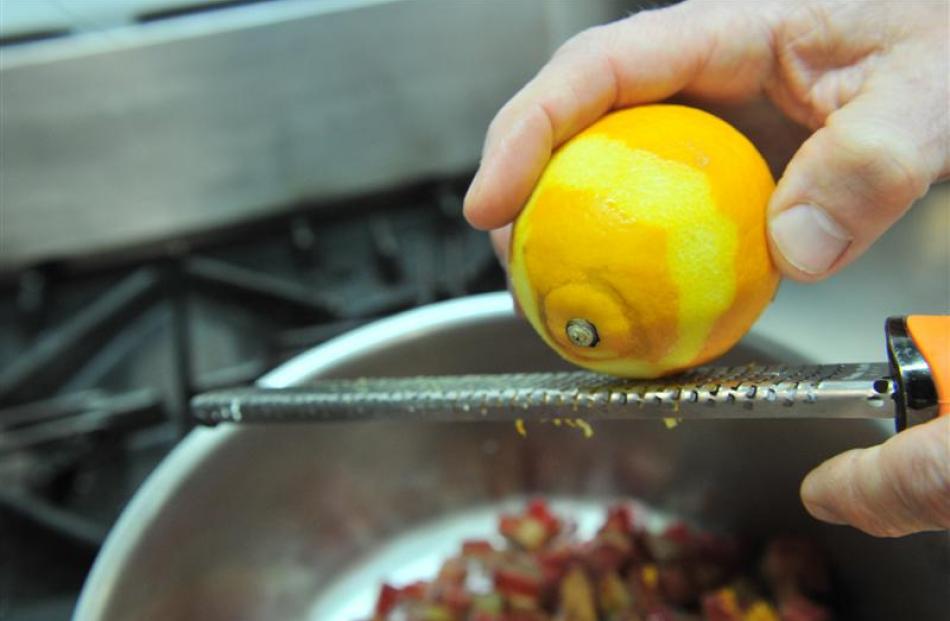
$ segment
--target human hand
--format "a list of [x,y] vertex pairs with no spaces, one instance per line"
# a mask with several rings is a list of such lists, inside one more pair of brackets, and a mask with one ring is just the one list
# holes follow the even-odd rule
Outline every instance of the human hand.
[[811,472],[802,483],[801,496],[807,510],[816,518],[836,524],[849,524],[875,536],[901,536],[921,531],[950,529],[950,416],[945,415],[927,423],[904,430],[881,445],[865,449],[851,450],[830,459]]
[[859,256],[939,178],[950,173],[948,91],[950,52],[947,29],[948,5],[941,1],[881,2],[782,1],[710,2],[695,0],[586,30],[563,45],[541,72],[502,108],[488,128],[481,165],[465,199],[465,215],[475,227],[494,230],[493,240],[504,257],[509,225],[524,203],[554,149],[610,110],[684,95],[708,101],[738,103],[766,96],[785,114],[814,132],[800,147],[783,173],[768,207],[770,241],[774,262],[786,277],[810,282],[829,276]]
[[[908,2],[693,1],[641,14],[584,32],[564,44],[540,73],[502,108],[489,127],[480,168],[465,199],[465,215],[474,226],[490,230],[500,257],[506,256],[509,229],[555,148],[611,110],[682,95],[716,103],[740,104],[766,97],[783,113],[812,132],[790,160],[767,207],[772,258],[783,275],[801,281],[821,280],[856,259],[938,179],[950,174],[950,139],[948,3],[923,0]],[[921,530],[950,528],[950,420],[946,418],[903,432],[879,447],[847,452],[818,467],[802,484],[802,499],[813,516],[836,523],[848,523],[874,535],[897,536]]]

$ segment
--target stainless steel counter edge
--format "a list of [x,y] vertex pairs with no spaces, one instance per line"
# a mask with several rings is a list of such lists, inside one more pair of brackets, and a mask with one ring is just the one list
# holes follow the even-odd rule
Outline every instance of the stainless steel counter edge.
[[619,0],[566,3],[537,0],[499,0],[449,3],[432,0],[284,0],[90,33],[2,50],[0,57],[0,161],[0,270],[40,260],[119,250],[187,233],[198,233],[307,202],[330,200],[427,177],[463,173],[475,166],[488,122],[500,105],[538,69],[559,41],[589,25],[620,15]]

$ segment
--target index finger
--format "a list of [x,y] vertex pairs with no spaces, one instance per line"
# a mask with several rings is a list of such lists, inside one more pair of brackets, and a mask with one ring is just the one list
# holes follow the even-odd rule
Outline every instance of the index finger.
[[471,225],[485,229],[497,228],[511,222],[523,206],[555,148],[614,108],[660,100],[681,92],[719,99],[745,99],[760,92],[771,62],[769,29],[766,20],[745,15],[726,4],[692,2],[660,10],[642,12],[624,20],[584,31],[564,44],[541,71],[499,111],[488,129],[481,164],[465,198],[465,214]]

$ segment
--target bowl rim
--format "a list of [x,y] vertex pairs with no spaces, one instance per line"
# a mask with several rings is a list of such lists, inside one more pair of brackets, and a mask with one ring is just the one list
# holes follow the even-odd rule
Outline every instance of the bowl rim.
[[[117,587],[121,573],[138,545],[169,499],[173,497],[189,475],[197,469],[236,434],[245,430],[234,426],[222,426],[214,428],[197,428],[191,431],[159,464],[138,488],[109,533],[83,586],[72,618],[76,621],[101,619],[107,608],[111,592]],[[474,320],[484,321],[514,315],[513,303],[507,292],[501,291],[463,297],[419,307],[378,320],[336,337],[285,362],[259,378],[257,384],[264,387],[279,388],[293,385],[333,367],[358,352],[362,353],[387,347],[396,342],[416,338],[428,332],[447,329],[459,324],[467,324]]]
[[[125,567],[149,528],[188,477],[236,435],[249,430],[236,426],[221,426],[214,428],[196,428],[175,446],[138,488],[109,533],[82,588],[72,619],[76,621],[96,621],[102,619]],[[328,371],[357,354],[362,355],[403,341],[416,339],[432,332],[442,331],[457,326],[511,317],[515,314],[512,299],[507,291],[497,291],[452,299],[423,306],[380,319],[329,340],[290,359],[259,378],[257,385],[265,387],[278,388],[291,386]],[[797,352],[793,345],[782,340],[782,334],[763,334],[754,325],[743,341],[762,347],[790,363],[805,362],[803,354]]]

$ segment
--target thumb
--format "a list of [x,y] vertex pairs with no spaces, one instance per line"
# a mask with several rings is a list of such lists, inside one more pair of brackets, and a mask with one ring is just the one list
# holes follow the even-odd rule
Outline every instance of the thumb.
[[785,275],[797,280],[814,281],[833,273],[860,255],[908,209],[912,202],[924,194],[946,164],[941,125],[947,125],[939,112],[924,115],[898,109],[893,97],[869,94],[854,100],[828,117],[824,126],[806,140],[791,160],[778,184],[769,204],[769,228],[773,259]]
[[801,486],[801,496],[807,510],[816,518],[838,524],[849,524],[875,536],[900,536],[927,530],[950,529],[950,416],[943,416],[934,421],[905,430],[882,444],[871,448],[848,451],[825,462],[808,475]]

